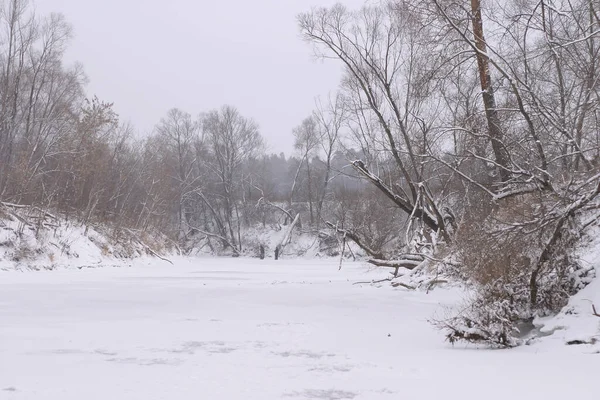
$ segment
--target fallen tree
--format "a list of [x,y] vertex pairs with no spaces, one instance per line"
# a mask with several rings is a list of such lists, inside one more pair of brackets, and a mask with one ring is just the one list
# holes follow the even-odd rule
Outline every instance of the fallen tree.
[[386,267],[395,269],[394,274],[396,278],[401,267],[410,271],[414,270],[417,267],[424,261],[423,257],[408,254],[400,256],[400,258],[392,260],[370,259],[367,262],[378,267]]
[[278,260],[285,246],[291,242],[291,238],[292,232],[295,226],[299,223],[300,219],[300,214],[296,214],[296,215],[292,222],[288,227],[286,231],[278,245],[276,246],[274,256],[276,261]]
[[383,253],[374,250],[369,247],[356,233],[351,230],[342,228],[337,225],[332,223],[328,221],[325,221],[325,224],[336,232],[351,240],[356,244],[370,256],[376,259],[382,259],[386,258]]

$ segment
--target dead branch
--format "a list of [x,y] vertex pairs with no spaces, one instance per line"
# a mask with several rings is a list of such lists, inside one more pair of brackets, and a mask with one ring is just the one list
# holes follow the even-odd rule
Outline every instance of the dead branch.
[[427,293],[435,286],[441,284],[447,284],[448,282],[447,280],[443,279],[434,279],[429,282],[428,281]]
[[0,202],[3,206],[7,208],[22,209],[30,208],[33,210],[40,212],[43,216],[54,220],[58,220],[58,218],[54,215],[36,206],[27,205],[10,203],[8,202]]
[[8,211],[8,213],[19,221],[24,225],[27,226],[32,227],[35,226],[20,216],[18,214],[11,211]]
[[172,261],[160,255],[152,249],[137,236],[132,230],[128,229],[126,230],[133,236],[136,241],[140,244],[150,253],[156,257],[164,261],[168,262],[172,265],[174,265]]
[[386,278],[384,279],[378,280],[366,281],[354,282],[353,285],[364,284],[374,284],[383,282],[387,281],[391,281],[391,278]]
[[262,204],[272,207],[277,209],[283,213],[288,217],[290,221],[294,221],[294,218],[290,212],[279,206],[275,204],[270,202],[263,197],[262,197],[257,201],[257,206],[259,206]]
[[419,260],[407,259],[393,260],[389,260],[371,259],[366,261],[373,265],[380,267],[401,268],[405,268],[411,270],[415,268],[420,265],[423,261],[423,259]]
[[0,202],[3,206],[13,208],[18,208],[20,209],[29,207],[28,205],[24,205],[11,203],[5,202]]
[[406,288],[410,290],[416,290],[416,287],[414,287],[410,285],[400,282],[393,282],[392,285],[393,287],[397,287],[400,286]]
[[238,249],[228,240],[223,236],[209,232],[203,230],[196,227],[190,226],[190,228],[199,232],[209,237],[213,237],[218,239],[220,240],[229,247],[230,247],[235,254],[239,256],[240,254]]
[[410,259],[392,260],[393,261],[375,259],[371,259],[366,262],[379,267],[384,267],[395,268],[394,277],[398,277],[399,269],[404,268],[409,270],[413,270],[423,262],[423,259],[419,260]]
[[300,219],[300,214],[297,214],[296,216],[285,233],[280,243],[276,246],[275,251],[275,259],[277,260],[281,254],[282,251],[285,246],[291,242],[291,235],[294,228],[298,223]]
[[445,228],[438,225],[438,221],[426,210],[416,204],[413,204],[408,200],[397,195],[377,176],[372,173],[361,160],[352,161],[352,166],[376,187],[387,197],[391,200],[401,209],[409,215],[413,215],[417,218],[421,219],[428,227],[434,231]]
[[324,221],[327,226],[333,229],[338,233],[341,234],[355,242],[360,248],[364,250],[367,254],[376,259],[382,259],[385,257],[382,253],[375,251],[365,244],[363,242],[358,235],[351,231],[346,229],[340,228],[336,225],[335,225],[328,221]]

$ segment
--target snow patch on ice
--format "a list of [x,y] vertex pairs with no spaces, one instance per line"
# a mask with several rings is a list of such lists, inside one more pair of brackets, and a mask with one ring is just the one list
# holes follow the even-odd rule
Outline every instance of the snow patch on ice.
[[600,351],[600,318],[593,315],[593,304],[600,313],[600,226],[593,229],[588,235],[587,244],[583,245],[578,251],[579,262],[584,266],[595,269],[596,277],[591,283],[571,298],[567,306],[556,316],[536,319],[533,323],[539,327],[540,332],[547,334],[540,342],[556,342],[565,344],[582,344],[594,351]]

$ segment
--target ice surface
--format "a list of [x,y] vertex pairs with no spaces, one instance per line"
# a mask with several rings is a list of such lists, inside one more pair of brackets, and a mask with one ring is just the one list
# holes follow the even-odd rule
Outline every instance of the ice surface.
[[449,346],[427,320],[447,305],[455,304],[460,294],[449,290],[436,290],[427,294],[382,286],[352,285],[356,282],[380,278],[389,271],[372,270],[359,263],[346,263],[340,272],[336,261],[225,259],[201,258],[175,260],[175,266],[155,260],[125,268],[71,269],[48,271],[0,271],[0,399],[92,400],[97,399],[183,400],[188,399],[445,399],[599,399],[600,356],[593,346],[567,346],[560,340],[547,340],[512,350],[487,350],[463,345]]

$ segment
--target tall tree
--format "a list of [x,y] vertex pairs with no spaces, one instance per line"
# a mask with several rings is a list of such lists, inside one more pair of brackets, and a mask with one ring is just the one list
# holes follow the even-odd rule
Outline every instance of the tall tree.
[[311,156],[314,155],[320,142],[321,135],[318,130],[319,128],[315,118],[311,116],[303,120],[301,124],[293,130],[294,140],[294,148],[300,152],[301,159],[305,161],[307,176],[307,191],[311,225],[314,224],[313,195],[313,180],[311,174],[311,169],[310,165],[311,161]]
[[237,109],[231,106],[225,106],[220,109],[209,112],[203,117],[203,132],[207,145],[210,149],[212,155],[207,161],[207,166],[215,179],[216,187],[216,194],[222,201],[222,214],[227,230],[222,233],[227,235],[229,241],[236,251],[242,251],[241,234],[241,219],[239,214],[238,201],[243,193],[243,184],[245,179],[244,168],[249,160],[256,158],[264,151],[263,140],[259,132],[258,125],[252,120],[241,115]]

